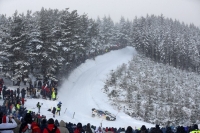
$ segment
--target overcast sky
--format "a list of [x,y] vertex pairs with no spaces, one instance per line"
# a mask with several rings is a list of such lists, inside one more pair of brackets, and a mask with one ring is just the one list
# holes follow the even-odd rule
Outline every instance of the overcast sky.
[[20,13],[28,10],[37,11],[41,9],[41,7],[49,8],[53,9],[57,8],[58,9],[62,9],[69,8],[70,11],[77,10],[79,14],[87,13],[89,17],[96,19],[98,15],[101,18],[106,15],[106,16],[110,15],[112,19],[116,22],[118,22],[122,16],[130,20],[134,20],[135,16],[141,17],[139,16],[144,16],[153,14],[158,15],[162,14],[166,17],[179,20],[184,22],[188,24],[192,23],[200,27],[200,0],[0,0],[0,14],[7,14],[7,16],[12,16],[16,9]]

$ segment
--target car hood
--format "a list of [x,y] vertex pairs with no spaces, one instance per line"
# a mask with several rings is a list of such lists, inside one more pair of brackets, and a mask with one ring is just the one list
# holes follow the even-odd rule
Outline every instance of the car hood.
[[112,114],[110,114],[111,117],[116,118],[116,116]]

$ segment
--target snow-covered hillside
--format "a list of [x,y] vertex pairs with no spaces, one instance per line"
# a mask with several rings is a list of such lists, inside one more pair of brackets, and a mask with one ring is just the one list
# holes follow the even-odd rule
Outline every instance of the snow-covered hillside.
[[[60,120],[64,120],[65,122],[69,122],[76,123],[80,122],[84,124],[91,123],[92,125],[99,126],[102,124],[103,127],[124,127],[131,126],[134,128],[138,128],[145,124],[148,128],[154,126],[154,125],[139,121],[132,118],[121,111],[113,109],[106,94],[104,94],[102,90],[104,86],[108,75],[110,71],[116,69],[120,65],[124,63],[128,63],[136,53],[135,49],[131,47],[127,47],[120,50],[110,52],[100,56],[96,57],[95,60],[88,60],[84,63],[75,69],[71,74],[65,81],[59,90],[58,95],[58,101],[53,101],[41,99],[27,99],[25,106],[26,107],[31,110],[37,112],[37,108],[35,108],[38,101],[39,101],[43,104],[41,108],[41,114],[45,114],[47,118],[53,118],[51,112],[47,111],[49,108],[56,107],[57,103],[60,101],[63,103],[61,112],[61,116],[56,115],[56,119]],[[92,108],[107,110],[118,116],[116,121],[107,121],[103,119],[99,118],[95,118],[91,117]],[[15,87],[10,86],[8,88],[12,89]],[[74,114],[74,119],[73,117]]]

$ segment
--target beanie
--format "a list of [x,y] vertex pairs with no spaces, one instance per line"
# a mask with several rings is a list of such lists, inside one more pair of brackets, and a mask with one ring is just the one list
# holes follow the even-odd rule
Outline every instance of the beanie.
[[54,124],[54,119],[50,118],[48,121],[48,124]]

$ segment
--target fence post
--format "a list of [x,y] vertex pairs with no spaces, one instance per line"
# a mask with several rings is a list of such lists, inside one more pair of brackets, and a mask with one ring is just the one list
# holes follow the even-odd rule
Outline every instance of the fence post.
[[67,109],[67,107],[64,112],[64,115],[65,113]]
[[73,118],[71,119],[74,119],[75,113],[74,111]]

